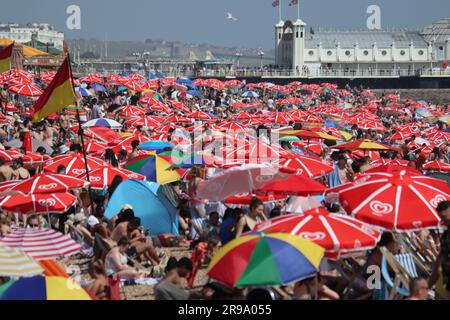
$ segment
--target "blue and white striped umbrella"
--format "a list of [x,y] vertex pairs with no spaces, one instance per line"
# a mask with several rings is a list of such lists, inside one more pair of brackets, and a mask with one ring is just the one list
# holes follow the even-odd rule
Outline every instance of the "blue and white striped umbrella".
[[104,118],[97,118],[99,119],[94,119],[89,121],[82,125],[83,128],[93,127],[97,126],[98,127],[105,127],[113,129],[121,129],[122,127],[122,125],[116,121],[110,119]]
[[90,96],[91,96],[91,94],[88,89],[87,89],[83,87],[76,87],[75,90],[80,92],[81,96],[85,97]]
[[253,91],[247,91],[243,93],[242,96],[245,97],[254,98],[258,98],[259,96],[259,94]]

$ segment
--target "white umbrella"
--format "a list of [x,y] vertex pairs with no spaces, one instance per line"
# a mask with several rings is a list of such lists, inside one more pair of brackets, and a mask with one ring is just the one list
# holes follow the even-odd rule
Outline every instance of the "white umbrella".
[[207,199],[213,201],[220,201],[230,196],[243,193],[252,193],[253,191],[261,188],[270,182],[287,179],[291,175],[281,169],[269,164],[244,164],[238,167],[233,167],[211,177],[209,180],[201,181],[198,186],[197,191],[197,195],[201,198]]
[[83,128],[94,127],[105,127],[113,129],[118,129],[118,130],[122,128],[122,124],[114,120],[105,118],[99,118],[97,119],[93,119],[82,125]]

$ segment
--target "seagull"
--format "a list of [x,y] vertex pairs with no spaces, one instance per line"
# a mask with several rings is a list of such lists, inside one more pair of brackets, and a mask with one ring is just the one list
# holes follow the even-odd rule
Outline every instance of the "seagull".
[[227,19],[232,21],[236,21],[234,22],[238,21],[238,19],[234,17],[233,16],[229,11],[227,14]]

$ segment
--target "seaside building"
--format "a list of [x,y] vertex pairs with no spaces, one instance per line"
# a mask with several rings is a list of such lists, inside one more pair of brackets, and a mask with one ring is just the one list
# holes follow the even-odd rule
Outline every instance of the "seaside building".
[[450,17],[435,22],[421,30],[416,31],[400,30],[328,30],[307,28],[307,24],[300,19],[293,21],[279,21],[275,26],[275,64],[280,69],[312,74],[329,70],[343,70],[360,74],[362,70],[369,72],[377,72],[381,70],[406,70],[413,74],[421,69],[445,68],[450,58]]
[[0,39],[8,39],[24,44],[31,42],[34,36],[37,41],[42,43],[56,48],[57,49],[62,51],[64,46],[64,33],[57,31],[54,27],[49,24],[45,23],[41,23],[25,24],[25,25],[14,23],[0,23]]

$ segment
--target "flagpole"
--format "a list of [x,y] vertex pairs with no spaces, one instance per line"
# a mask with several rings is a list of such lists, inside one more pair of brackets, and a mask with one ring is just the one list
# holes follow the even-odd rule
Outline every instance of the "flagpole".
[[[87,181],[89,182],[88,188],[88,192],[90,201],[91,210],[91,214],[94,214],[94,207],[92,193],[91,182],[90,178],[88,165],[85,145],[84,140],[84,136],[79,110],[79,102],[77,98],[76,109],[76,114],[78,125],[79,125],[78,134],[80,136],[81,144],[83,155]],[[70,77],[71,84],[73,87],[73,77],[71,63],[70,55],[71,54],[67,53]]]
[[283,21],[282,20],[281,16],[282,18],[281,8],[282,4],[282,0],[279,1],[279,7],[278,5],[279,9],[279,21]]
[[297,1],[298,16],[298,20],[300,20],[300,0]]

